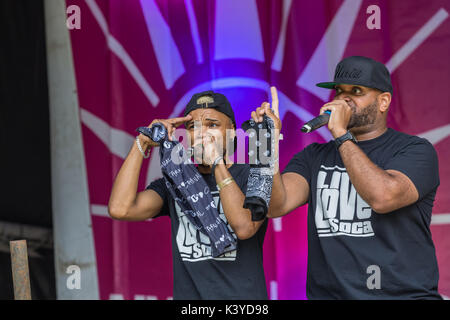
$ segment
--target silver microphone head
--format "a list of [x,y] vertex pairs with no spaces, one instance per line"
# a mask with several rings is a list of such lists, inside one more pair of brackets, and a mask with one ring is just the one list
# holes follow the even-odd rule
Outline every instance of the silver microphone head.
[[301,131],[305,133],[309,133],[310,132],[312,128],[307,124],[305,124],[301,129]]

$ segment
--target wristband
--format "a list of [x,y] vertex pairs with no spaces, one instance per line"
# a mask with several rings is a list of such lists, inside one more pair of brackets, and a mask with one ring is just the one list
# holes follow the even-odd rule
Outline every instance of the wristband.
[[139,136],[136,136],[136,143],[139,150],[142,154],[145,159],[149,158],[150,154],[150,150],[148,150],[147,155],[145,153],[142,148],[140,143]]
[[339,148],[344,142],[348,140],[353,141],[356,145],[357,141],[356,138],[352,135],[350,131],[347,131],[345,134],[335,139],[334,141],[337,149],[339,149]]
[[216,185],[218,186],[217,187],[219,192],[226,186],[234,181],[235,180],[231,177],[229,177],[225,179]]

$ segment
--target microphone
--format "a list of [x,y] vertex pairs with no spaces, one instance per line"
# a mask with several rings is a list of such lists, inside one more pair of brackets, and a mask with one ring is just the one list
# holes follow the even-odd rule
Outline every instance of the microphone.
[[301,129],[302,132],[307,133],[311,132],[319,128],[328,123],[331,112],[332,111],[327,110],[323,114],[316,117],[304,124],[302,128]]
[[150,127],[152,128],[144,127],[140,127],[136,129],[136,131],[144,135],[145,135],[155,142],[160,143],[165,137],[167,133],[167,131],[165,127],[162,123],[156,122]]

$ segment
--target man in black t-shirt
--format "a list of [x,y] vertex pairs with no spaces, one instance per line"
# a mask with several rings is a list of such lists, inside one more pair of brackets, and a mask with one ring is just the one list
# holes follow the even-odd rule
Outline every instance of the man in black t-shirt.
[[[434,147],[425,139],[398,132],[386,126],[386,119],[393,92],[389,72],[383,64],[366,57],[355,56],[344,59],[337,66],[333,82],[321,83],[317,86],[335,90],[335,98],[321,108],[320,114],[331,111],[327,126],[335,140],[324,144],[313,143],[294,156],[282,174],[275,174],[268,217],[283,216],[298,207],[308,203],[308,245],[307,298],[312,299],[442,299],[438,293],[438,268],[430,227],[433,203],[439,182],[438,159]],[[264,113],[274,119],[280,130],[282,125],[269,107],[262,107],[251,113],[256,122]]]
[[[144,157],[149,157],[148,150],[159,145],[141,133],[137,138],[115,179],[108,207],[110,215],[117,220],[139,221],[166,215],[171,219],[174,282],[173,299],[268,299],[263,268],[263,242],[267,226],[267,219],[252,222],[250,210],[243,208],[250,167],[246,164],[233,164],[228,157],[233,148],[236,125],[233,111],[228,101],[224,95],[210,91],[194,94],[188,104],[183,117],[165,120],[161,119],[154,120],[149,127],[158,122],[166,126],[170,141],[176,127],[184,123],[193,147],[195,161],[199,164],[197,168],[207,185],[204,191],[198,193],[199,198],[210,192],[215,206],[218,210],[219,217],[227,225],[228,229],[237,242],[236,249],[215,257],[212,255],[210,238],[194,226],[171,195],[163,178],[155,180],[143,191],[136,193],[140,169]],[[195,183],[196,176],[181,182],[187,184]]]

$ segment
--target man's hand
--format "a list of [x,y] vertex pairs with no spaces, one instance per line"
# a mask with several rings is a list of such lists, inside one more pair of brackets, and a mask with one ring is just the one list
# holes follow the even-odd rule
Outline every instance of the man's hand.
[[220,151],[223,150],[220,145],[216,140],[215,136],[211,135],[206,135],[203,140],[203,165],[206,165],[212,167],[213,164],[216,159],[221,156],[224,157],[223,152]]
[[263,115],[265,114],[274,121],[275,141],[275,153],[272,157],[277,160],[275,162],[276,165],[274,169],[275,173],[277,173],[279,169],[278,163],[279,153],[279,149],[278,145],[280,140],[282,140],[282,136],[280,132],[282,125],[279,115],[279,102],[276,87],[272,86],[271,88],[272,104],[272,109],[268,102],[263,102],[260,107],[259,107],[254,111],[251,114],[252,119],[256,122],[263,122]]
[[320,110],[320,114],[322,114],[327,110],[331,111],[330,118],[328,124],[328,128],[332,134],[335,139],[343,135],[347,132],[347,128],[352,114],[352,109],[345,100],[335,100],[328,103],[323,106]]
[[[155,190],[145,190],[138,193],[138,181],[143,159],[142,155],[135,142],[120,169],[114,181],[108,206],[108,211],[111,217],[122,220],[135,221],[141,221],[155,217],[159,213],[163,206],[164,202],[160,195]],[[152,121],[148,127],[151,127],[154,123],[159,122],[163,124],[167,130],[169,139],[172,140],[172,136],[176,128],[185,122],[191,120],[193,116],[189,116],[169,119],[156,119]],[[150,147],[160,145],[141,133],[139,137],[141,147],[146,151]]]
[[268,102],[263,102],[256,110],[251,113],[251,116],[255,122],[263,122],[263,115],[265,114],[269,117],[274,121],[275,129],[278,129],[278,134],[282,126],[281,121],[279,118],[279,102],[276,87],[272,86],[271,88],[272,104],[272,109]]
[[[154,119],[148,127],[150,128],[153,124],[158,122],[163,124],[165,127],[168,133],[168,138],[171,142],[172,141],[172,137],[177,127],[192,119],[192,115],[188,115],[184,117],[173,118],[167,119]],[[140,133],[139,137],[141,144],[146,149],[149,147],[155,147],[159,146],[159,143],[157,143],[152,140],[146,136]]]

